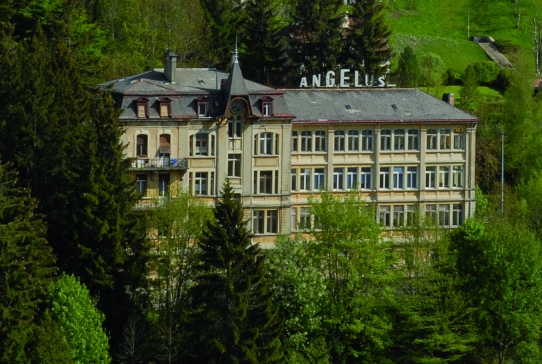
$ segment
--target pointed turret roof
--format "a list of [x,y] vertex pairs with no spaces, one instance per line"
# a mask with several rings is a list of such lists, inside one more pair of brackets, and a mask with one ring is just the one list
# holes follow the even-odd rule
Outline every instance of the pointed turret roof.
[[238,54],[237,43],[232,60],[232,64],[227,81],[224,87],[225,95],[225,103],[227,104],[232,96],[248,96],[248,93],[244,78],[238,61]]

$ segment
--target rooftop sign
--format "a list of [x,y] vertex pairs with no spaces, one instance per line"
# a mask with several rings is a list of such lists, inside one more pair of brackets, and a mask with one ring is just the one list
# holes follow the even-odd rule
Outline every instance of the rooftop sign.
[[322,83],[322,74],[314,75],[312,77],[312,84],[308,85],[307,77],[302,77],[299,87],[301,88],[306,87],[339,87],[343,88],[354,87],[358,88],[367,87],[392,87],[396,85],[392,84],[386,84],[384,75],[377,78],[376,83],[373,75],[366,74],[362,77],[358,71],[354,71],[354,76],[352,79],[350,69],[340,69],[339,84],[336,83],[336,73],[333,71],[328,71],[325,75],[324,83]]

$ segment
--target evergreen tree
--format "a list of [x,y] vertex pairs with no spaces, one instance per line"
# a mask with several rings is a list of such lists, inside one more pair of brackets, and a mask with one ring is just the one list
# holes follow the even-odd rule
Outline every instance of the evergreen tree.
[[462,109],[466,111],[472,112],[476,109],[476,105],[480,96],[478,90],[478,85],[479,85],[477,73],[473,65],[469,65],[465,70],[462,78],[463,84],[459,92],[460,99],[459,100],[458,106]]
[[342,0],[299,0],[295,5],[292,28],[290,46],[291,73],[290,77],[297,82],[300,75],[308,75],[319,74],[334,69],[338,63],[338,57],[341,47],[342,17],[339,13],[339,7],[342,3]]
[[359,70],[366,74],[372,75],[375,79],[385,73],[388,67],[382,66],[391,59],[391,51],[388,42],[391,32],[387,24],[386,2],[379,0],[358,0],[351,7],[352,13],[347,30],[345,45],[343,49],[342,61],[352,69]]
[[195,312],[192,317],[193,350],[191,354],[195,362],[216,363],[266,363],[281,362],[282,350],[279,338],[281,331],[281,325],[278,321],[276,311],[272,303],[272,293],[265,278],[267,269],[265,258],[258,245],[251,245],[251,234],[247,228],[247,222],[243,220],[243,211],[241,203],[235,199],[229,180],[223,186],[222,196],[215,206],[214,219],[205,226],[203,237],[199,243],[201,264],[195,286],[192,290],[192,302]]
[[45,224],[33,214],[37,204],[23,189],[16,187],[15,172],[7,170],[6,165],[0,165],[0,320],[0,363],[17,363],[28,362],[28,348],[33,340],[34,333],[37,328],[36,319],[39,299],[43,296],[45,288],[55,271],[53,254],[44,237],[45,233]]
[[403,50],[399,56],[398,71],[399,85],[402,87],[410,87],[417,88],[420,76],[420,68],[418,60],[416,55],[411,47],[407,45]]
[[74,58],[65,42],[56,39],[48,40],[39,30],[32,40],[17,45],[9,36],[1,42],[0,67],[4,71],[0,76],[0,94],[6,105],[0,112],[0,153],[19,173],[19,186],[30,187],[32,196],[38,201],[38,212],[43,214],[48,228],[46,237],[58,259],[58,266],[64,272],[78,276],[95,297],[99,297],[99,306],[106,315],[106,325],[114,339],[123,326],[121,322],[132,307],[132,295],[126,289],[140,287],[145,281],[146,239],[132,209],[135,198],[134,186],[127,175],[128,162],[124,160],[120,137],[122,130],[118,124],[118,113],[111,98],[105,92],[86,88]]
[[223,70],[227,70],[231,61],[231,50],[235,42],[236,35],[240,31],[239,26],[239,22],[242,16],[239,12],[242,9],[234,4],[237,2],[230,0],[200,0],[205,11],[207,24],[210,29],[210,42],[209,47],[213,50],[216,67]]
[[285,60],[284,56],[285,50],[283,41],[283,37],[280,33],[281,28],[277,16],[276,2],[272,0],[250,0],[245,3],[245,16],[243,24],[243,30],[244,32],[242,40],[245,45],[244,50],[240,55],[244,76],[248,79],[264,84],[270,84],[269,74],[280,70]]

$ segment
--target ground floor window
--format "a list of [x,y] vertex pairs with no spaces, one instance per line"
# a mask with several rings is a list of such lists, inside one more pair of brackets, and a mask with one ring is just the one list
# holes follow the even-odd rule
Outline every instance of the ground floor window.
[[278,210],[253,210],[253,223],[252,225],[254,234],[278,234]]

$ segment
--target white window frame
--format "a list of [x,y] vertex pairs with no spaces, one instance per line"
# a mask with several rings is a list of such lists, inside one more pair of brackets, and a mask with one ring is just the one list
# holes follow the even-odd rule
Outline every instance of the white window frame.
[[464,186],[464,173],[463,166],[461,165],[455,165],[453,166],[452,167],[452,187],[455,188],[463,188]]
[[278,176],[279,170],[259,170],[254,172],[254,194],[260,194],[267,195],[278,194]]
[[147,192],[147,185],[148,177],[146,173],[144,174],[136,174],[136,192],[142,196],[146,196]]
[[444,128],[439,130],[439,149],[442,150],[451,150],[452,148],[451,140],[452,138],[452,130],[448,128]]
[[391,151],[392,149],[392,131],[389,129],[382,129],[380,133],[381,135],[381,141],[380,150],[383,151]]
[[416,166],[407,166],[406,179],[406,188],[411,189],[417,189],[419,184],[418,183],[418,167]]
[[452,226],[458,226],[462,225],[463,221],[463,205],[461,204],[453,204],[453,211],[452,222]]
[[346,189],[349,190],[354,189],[358,189],[359,184],[358,181],[358,176],[359,168],[357,167],[347,167],[346,172]]
[[446,204],[440,204],[438,207],[438,222],[439,226],[444,227],[449,227],[450,225],[450,205]]
[[419,130],[417,129],[410,129],[407,131],[408,135],[408,139],[407,144],[408,142],[407,149],[410,150],[415,150],[415,151],[419,150]]
[[453,132],[453,149],[458,150],[465,150],[465,146],[466,138],[465,129],[461,128],[455,128]]
[[437,150],[438,148],[437,139],[438,141],[438,133],[437,129],[428,129],[426,133],[426,139],[427,143],[426,144],[426,149],[429,150]]
[[231,153],[229,154],[228,155],[228,177],[241,177],[242,173],[241,168],[241,158],[242,158],[240,153]]
[[450,167],[448,166],[439,166],[439,176],[438,187],[441,188],[450,188]]
[[399,228],[405,226],[405,210],[403,205],[394,205],[393,208],[393,227]]
[[425,188],[437,189],[437,167],[435,166],[426,166],[426,171],[425,173],[426,177],[426,181]]
[[301,130],[301,152],[312,152],[312,131],[307,130],[303,130],[302,132]]
[[372,167],[361,167],[360,176],[360,189],[369,190],[373,189],[372,188]]
[[396,189],[404,189],[404,186],[405,168],[401,166],[394,166],[393,169],[393,188]]
[[298,132],[296,131],[292,131],[292,152],[298,152]]
[[291,185],[290,187],[291,191],[297,191],[298,182],[297,180],[298,170],[296,169],[291,169]]
[[394,141],[393,146],[393,150],[396,151],[404,151],[405,149],[405,131],[402,129],[397,129],[393,131],[393,139]]
[[383,206],[380,206],[379,209],[379,224],[385,228],[391,228],[391,206],[387,205]]
[[380,183],[379,185],[380,189],[390,189],[391,183],[390,184],[391,174],[391,167],[380,167],[380,171],[379,175],[380,175],[379,181],[380,179]]
[[361,150],[364,151],[373,151],[373,131],[371,130],[362,130],[361,133]]
[[338,168],[334,168],[333,173],[333,190],[335,191],[344,190],[344,169],[345,168],[342,167]]
[[317,152],[325,152],[326,150],[326,136],[327,134],[325,130],[316,130],[314,136],[314,151]]
[[358,152],[359,150],[359,131],[357,130],[348,130],[348,151]]
[[334,151],[337,152],[344,152],[345,150],[345,131],[343,130],[335,130],[334,133]]
[[312,175],[311,170],[310,168],[301,168],[299,173],[300,177],[300,181],[299,188],[300,191],[310,191],[311,189],[311,179]]
[[240,116],[230,116],[228,120],[228,137],[231,138],[242,138],[242,121]]
[[313,172],[314,178],[314,183],[313,188],[316,192],[317,191],[321,189],[325,189],[325,168],[314,168],[314,174]]

